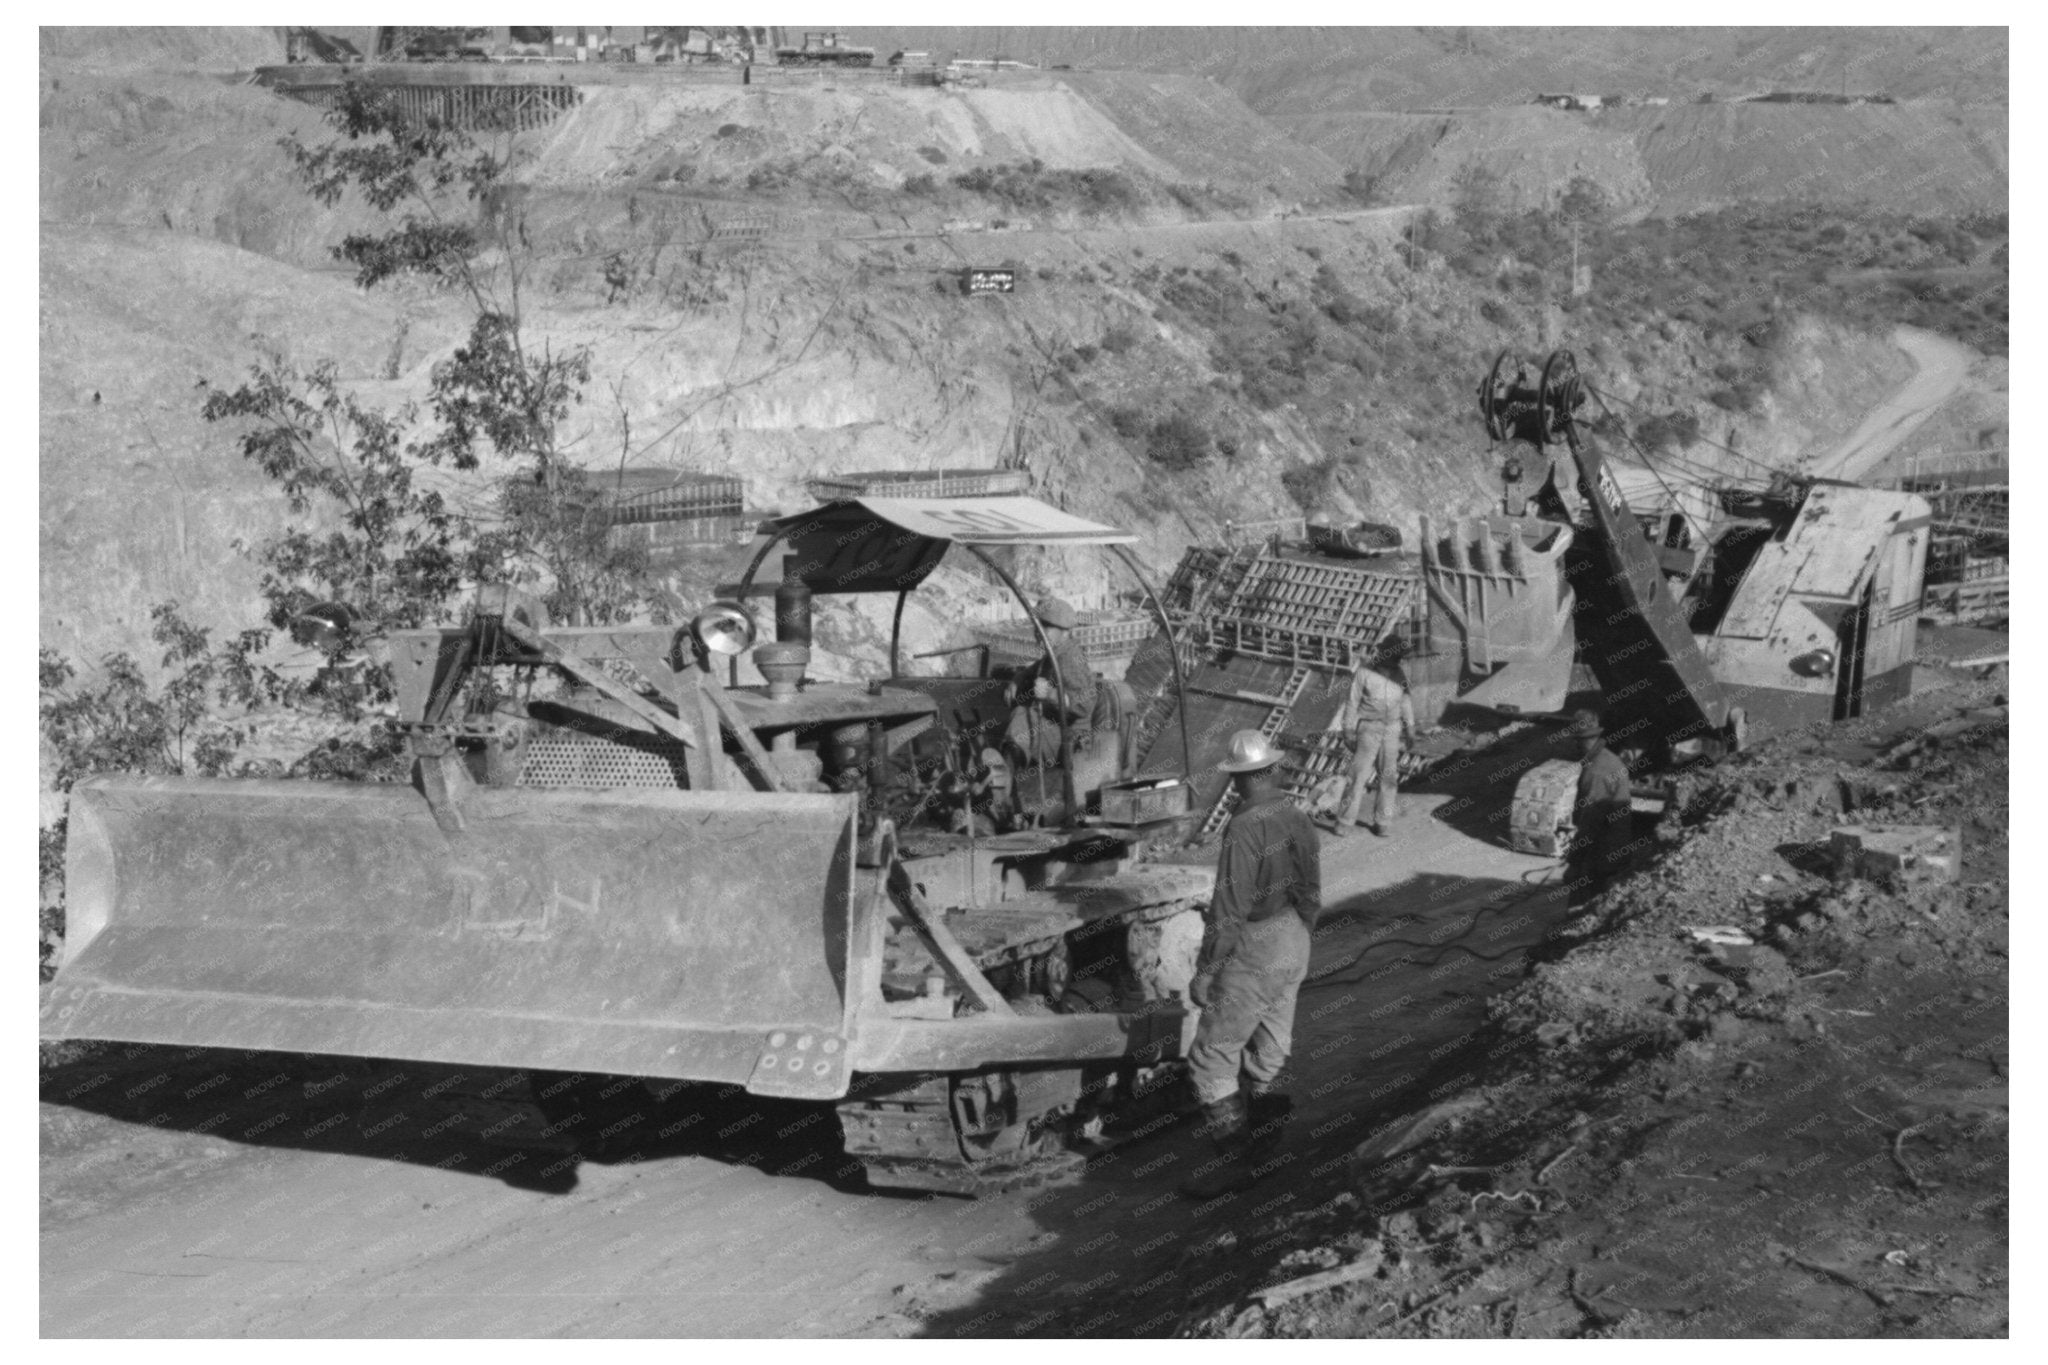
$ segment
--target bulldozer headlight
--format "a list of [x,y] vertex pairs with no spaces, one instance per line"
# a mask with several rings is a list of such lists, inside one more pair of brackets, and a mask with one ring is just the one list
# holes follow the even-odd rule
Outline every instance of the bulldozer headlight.
[[1790,662],[1791,669],[1805,677],[1818,678],[1831,675],[1835,665],[1835,653],[1827,649],[1817,649],[1794,657]]
[[354,611],[344,603],[330,601],[311,604],[292,619],[289,624],[291,637],[302,646],[310,646],[330,655],[339,653],[352,642],[356,617]]
[[721,600],[714,602],[699,612],[692,620],[690,630],[695,639],[710,653],[733,656],[743,653],[755,643],[756,629],[752,618],[743,606],[735,602]]

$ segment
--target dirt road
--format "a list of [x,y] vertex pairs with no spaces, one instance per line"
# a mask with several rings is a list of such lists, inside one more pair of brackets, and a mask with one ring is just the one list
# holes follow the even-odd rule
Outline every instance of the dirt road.
[[1804,473],[1821,477],[1855,481],[1878,464],[1959,389],[1976,355],[1969,348],[1932,333],[1902,326],[1895,332],[1895,342],[1912,357],[1919,370],[1894,396],[1869,412],[1851,434],[1831,450],[1811,460]]
[[[47,1336],[334,1335],[978,1335],[1163,1330],[1183,1301],[1173,1268],[1187,1247],[1251,1207],[1286,1208],[1286,1181],[1238,1206],[1195,1206],[1173,1191],[1207,1152],[1184,1131],[1129,1145],[1096,1161],[1077,1184],[978,1202],[869,1193],[844,1167],[830,1110],[693,1087],[645,1110],[628,1151],[598,1158],[476,1141],[477,1116],[426,1095],[395,1065],[366,1073],[323,1058],[128,1047],[46,1071],[42,1107],[41,1331]],[[1515,768],[1533,757],[1503,744],[1497,755],[1409,795],[1393,840],[1361,834],[1326,847],[1326,912],[1297,1024],[1295,1093],[1301,1106],[1287,1153],[1305,1169],[1344,1160],[1370,1123],[1454,1074],[1492,990],[1517,978],[1523,953],[1543,940],[1562,908],[1534,887],[1549,863],[1509,852],[1496,840]],[[1089,1322],[1090,1296],[1106,1285],[1152,1287],[1160,1321]]]

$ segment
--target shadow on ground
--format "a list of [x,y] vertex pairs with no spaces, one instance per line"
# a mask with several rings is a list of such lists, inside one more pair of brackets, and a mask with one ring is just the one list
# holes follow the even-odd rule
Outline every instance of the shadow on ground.
[[1554,726],[1537,726],[1528,730],[1504,735],[1479,748],[1445,754],[1417,777],[1401,785],[1403,795],[1446,797],[1431,811],[1431,818],[1472,839],[1506,848],[1516,785],[1527,772],[1546,760],[1575,757]]
[[575,1189],[578,1169],[586,1160],[612,1165],[694,1155],[845,1189],[859,1189],[863,1177],[839,1153],[837,1121],[828,1106],[752,1097],[734,1085],[650,1085],[627,1078],[445,1066],[315,1055],[115,1043],[58,1045],[41,1070],[42,1101],[140,1125],[256,1145],[415,1163],[493,1178],[513,1187],[560,1194]]
[[964,1242],[953,1267],[901,1292],[895,1333],[928,1336],[1156,1336],[1172,1334],[1191,1300],[1270,1281],[1281,1252],[1250,1240],[1277,1218],[1308,1217],[1341,1198],[1369,1202],[1401,1195],[1403,1175],[1353,1161],[1361,1142],[1392,1129],[1462,1090],[1494,1039],[1486,1027],[1486,998],[1521,978],[1523,956],[1549,934],[1558,903],[1518,882],[1424,874],[1387,891],[1351,896],[1328,909],[1318,926],[1314,962],[1297,1008],[1293,1058],[1283,1087],[1296,1099],[1296,1114],[1272,1170],[1249,1191],[1204,1202],[1177,1191],[1211,1159],[1211,1149],[1189,1124],[1175,1125],[1093,1161],[1076,1184],[1020,1197],[1039,1231],[1022,1254],[982,1254]]

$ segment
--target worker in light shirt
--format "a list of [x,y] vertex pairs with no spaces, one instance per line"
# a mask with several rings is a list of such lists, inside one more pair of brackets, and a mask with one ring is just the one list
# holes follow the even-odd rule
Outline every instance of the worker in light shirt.
[[1374,815],[1370,827],[1376,835],[1387,836],[1398,811],[1397,794],[1402,743],[1413,736],[1416,726],[1412,701],[1401,676],[1400,661],[1407,651],[1398,637],[1385,640],[1372,662],[1357,667],[1341,719],[1342,727],[1354,735],[1356,742],[1348,789],[1334,832],[1343,836],[1356,824],[1368,784],[1376,788]]

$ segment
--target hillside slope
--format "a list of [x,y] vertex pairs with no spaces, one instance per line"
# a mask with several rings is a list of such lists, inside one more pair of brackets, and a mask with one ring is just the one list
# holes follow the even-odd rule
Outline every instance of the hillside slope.
[[1274,118],[1290,134],[1373,178],[1373,195],[1380,203],[1448,202],[1458,173],[1475,164],[1499,175],[1519,207],[1538,204],[1574,175],[1594,179],[1622,206],[1668,214],[1771,201],[1881,206],[1889,212],[1943,214],[1972,210],[2004,211],[2009,195],[2008,115],[2002,106],[1958,106],[1939,101],[1896,105],[1690,104],[1581,113],[1530,107],[1411,113],[1341,111]]
[[246,71],[258,65],[282,63],[286,56],[281,28],[212,26],[144,26],[126,24],[85,27],[45,26],[38,29],[38,54],[46,68],[53,64],[80,71],[160,70],[169,67],[220,72]]
[[[1023,464],[1044,497],[1136,529],[1156,570],[1238,523],[1326,508],[1400,524],[1484,507],[1493,477],[1468,394],[1499,347],[1538,345],[1540,317],[1526,300],[1402,251],[1400,212],[1300,212],[1297,192],[1328,174],[1326,158],[1286,149],[1233,99],[1192,78],[1076,78],[960,92],[746,87],[602,91],[526,142],[521,185],[504,198],[532,245],[527,334],[551,347],[590,346],[594,379],[565,433],[577,458],[600,470],[626,462],[743,475],[753,507],[804,506],[807,477],[866,468]],[[283,524],[283,506],[239,457],[233,432],[199,422],[200,380],[231,384],[267,355],[338,360],[343,379],[380,404],[419,398],[465,327],[459,298],[417,282],[357,293],[326,247],[367,218],[359,204],[320,208],[294,186],[276,138],[321,135],[314,110],[259,90],[176,70],[91,77],[45,64],[41,372],[43,481],[43,640],[87,665],[114,648],[149,658],[147,607],[176,596],[199,624],[234,630],[257,621],[254,566],[232,547]],[[1886,385],[1887,343],[1823,330],[1787,334],[1785,400],[1713,419],[1705,434],[1773,459],[1845,432]],[[1647,316],[1574,338],[1619,395],[1705,393],[1739,341]],[[1100,564],[1049,558],[1020,566],[1028,587],[1095,598],[1111,587]],[[963,265],[1016,267],[1015,296],[968,300],[957,289]],[[949,605],[908,623],[921,648],[960,642],[970,617]],[[468,513],[492,515],[490,486],[456,488]]]
[[275,487],[236,453],[231,433],[209,428],[199,417],[203,381],[230,385],[261,355],[281,355],[303,366],[332,358],[344,379],[371,386],[390,355],[398,315],[390,300],[362,296],[339,277],[315,275],[216,241],[165,230],[45,228],[39,251],[39,634],[43,644],[87,664],[118,648],[155,663],[148,640],[149,608],[158,601],[179,600],[192,621],[237,629],[258,624],[255,565],[233,552],[233,541],[272,533],[281,523],[282,505]]
[[899,48],[929,49],[935,57],[1004,55],[1046,66],[1061,63],[1110,69],[1196,72],[1231,90],[1262,115],[1302,115],[1331,111],[1522,103],[1538,91],[1616,92],[1688,100],[1703,92],[1726,98],[1774,90],[1881,91],[1902,99],[1937,98],[2001,104],[2008,89],[2009,39],[2003,27],[1538,27],[1248,26],[1232,27],[870,27],[848,31],[885,52]]

